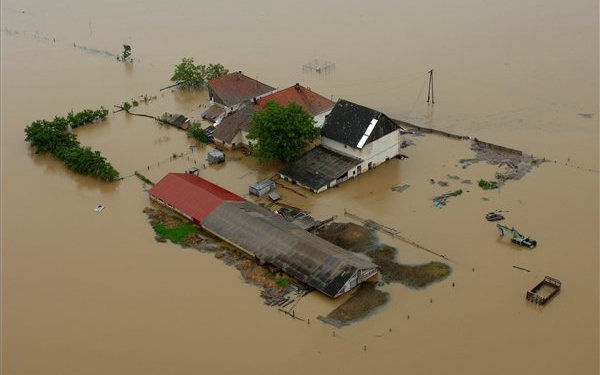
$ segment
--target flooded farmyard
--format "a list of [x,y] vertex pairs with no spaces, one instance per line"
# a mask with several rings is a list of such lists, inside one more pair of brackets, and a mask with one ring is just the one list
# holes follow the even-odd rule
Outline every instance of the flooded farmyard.
[[[400,371],[418,374],[598,374],[599,157],[598,150],[598,3],[593,1],[510,4],[402,2],[307,2],[282,5],[271,1],[209,3],[195,2],[82,2],[63,0],[49,4],[10,0],[2,2],[2,169],[2,374],[208,373],[221,374],[391,374]],[[210,104],[207,90],[160,89],[169,86],[174,67],[185,57],[193,57],[199,64],[219,63],[281,90],[298,83],[334,101],[345,99],[382,112],[391,118],[467,137],[461,140],[427,132],[406,132],[402,159],[394,158],[359,176],[318,194],[279,179],[276,190],[283,204],[308,212],[319,221],[335,217],[334,223],[378,224],[377,245],[397,249],[388,264],[415,266],[437,262],[449,266],[450,274],[422,287],[382,280],[376,287],[388,297],[367,316],[339,328],[318,320],[348,302],[352,292],[335,299],[310,291],[293,305],[294,317],[264,303],[260,287],[246,281],[240,270],[212,254],[157,240],[145,208],[160,208],[147,196],[150,185],[131,175],[137,171],[156,183],[167,174],[198,167],[199,176],[253,202],[269,206],[270,200],[248,195],[250,184],[276,175],[285,165],[260,162],[243,152],[225,150],[226,164],[208,165],[206,158],[213,145],[198,145],[181,130],[117,110],[114,106],[146,95],[153,98],[133,111],[154,116],[178,112],[197,121]],[[25,141],[24,128],[34,121],[104,106],[110,112],[105,120],[74,129],[78,142],[101,152],[125,179],[110,183],[75,174],[50,155],[36,155]],[[541,308],[524,298],[547,275],[562,281],[561,292]],[[495,160],[482,154],[468,137],[518,150],[531,160]],[[534,249],[516,245],[484,216],[491,211],[503,214],[505,224],[538,241]],[[505,172],[509,162],[527,169],[519,180],[508,179],[499,189],[483,190],[477,183]],[[335,62],[335,70],[322,74],[303,70],[303,65],[317,59]],[[133,64],[116,61],[124,43],[132,47]],[[427,103],[429,70],[434,69],[435,104]]]

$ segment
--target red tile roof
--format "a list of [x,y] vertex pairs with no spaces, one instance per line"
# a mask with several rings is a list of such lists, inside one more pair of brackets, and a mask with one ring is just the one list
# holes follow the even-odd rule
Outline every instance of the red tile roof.
[[275,90],[273,87],[246,76],[240,72],[235,72],[209,81],[208,84],[209,92],[213,95],[215,101],[226,106],[232,106],[268,93]]
[[295,102],[304,108],[310,116],[314,117],[319,114],[330,110],[335,106],[334,102],[299,84],[296,84],[290,87],[271,94],[257,100],[256,104],[261,108],[268,102],[272,100],[283,106],[287,106],[289,102]]
[[201,222],[218,206],[225,201],[244,201],[244,199],[235,194],[193,174],[183,173],[169,173],[149,190],[149,194],[154,197],[182,212],[191,217],[196,221]]

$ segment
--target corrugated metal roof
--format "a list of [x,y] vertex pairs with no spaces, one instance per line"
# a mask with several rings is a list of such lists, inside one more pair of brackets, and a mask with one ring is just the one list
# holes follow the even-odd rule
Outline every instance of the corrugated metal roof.
[[370,270],[378,268],[375,264],[314,235],[309,233],[266,209],[250,202],[224,202],[214,209],[201,223],[204,228],[254,255],[259,259],[274,265],[290,275],[324,293],[332,297],[337,296],[349,279],[356,275],[359,270]]
[[297,160],[279,172],[280,175],[296,181],[301,185],[307,187],[313,191],[317,191],[339,178],[355,166],[361,163],[362,160],[343,155],[319,145],[315,147]]
[[[327,118],[321,130],[321,136],[334,140],[355,148],[362,148],[363,146],[399,129],[398,125],[384,114],[378,111],[340,99],[336,104]],[[374,124],[370,132],[366,132],[372,124]],[[362,141],[363,136],[367,137]]]
[[316,93],[301,85],[297,84],[290,87],[268,95],[256,101],[256,104],[261,108],[270,101],[274,101],[283,106],[287,106],[290,102],[294,102],[300,105],[312,117],[332,109],[336,103]]
[[240,72],[235,72],[209,81],[208,84],[209,92],[214,95],[214,100],[226,106],[232,106],[252,99],[268,93],[276,89],[259,81],[246,76]]
[[150,195],[170,205],[198,221],[202,221],[212,210],[220,204],[226,201],[244,201],[244,199],[229,191],[193,174],[181,173],[169,173],[149,190]]

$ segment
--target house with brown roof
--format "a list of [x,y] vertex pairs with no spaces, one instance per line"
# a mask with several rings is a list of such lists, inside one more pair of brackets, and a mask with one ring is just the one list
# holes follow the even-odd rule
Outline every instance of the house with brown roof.
[[336,103],[322,96],[308,88],[296,83],[295,85],[270,94],[261,98],[256,101],[256,105],[262,109],[267,102],[274,101],[282,106],[287,106],[290,102],[294,102],[301,106],[315,121],[315,126],[320,128],[324,125],[325,118],[331,111]]
[[381,112],[344,100],[339,100],[327,118],[324,125],[321,129],[321,144],[279,172],[280,177],[306,188],[316,193],[321,192],[340,183],[366,172],[400,154],[401,138],[400,127],[397,123]]
[[301,106],[315,121],[315,126],[321,127],[327,116],[331,111],[336,103],[297,83],[295,85],[279,91],[270,94],[256,100],[242,109],[224,118],[219,124],[214,134],[214,142],[228,148],[234,148],[242,146],[248,147],[251,142],[247,138],[251,122],[251,118],[253,114],[259,112],[268,102],[273,101],[283,106],[287,106],[290,102],[294,102]]
[[208,91],[211,104],[222,107],[227,114],[237,110],[258,99],[276,90],[275,88],[247,76],[239,71],[208,81]]

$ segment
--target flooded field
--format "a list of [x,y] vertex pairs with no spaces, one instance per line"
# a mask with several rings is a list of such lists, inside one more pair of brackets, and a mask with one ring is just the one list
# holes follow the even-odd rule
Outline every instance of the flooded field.
[[[599,373],[599,186],[598,1],[506,3],[405,1],[370,4],[358,1],[298,2],[284,6],[273,0],[246,2],[138,2],[57,0],[48,4],[30,0],[2,1],[1,143],[1,203],[2,323],[0,370],[1,374],[334,374],[395,374],[399,371],[415,374],[593,374]],[[310,325],[263,304],[257,287],[244,282],[238,271],[211,255],[156,241],[143,209],[150,205],[145,184],[134,176],[111,184],[73,174],[53,157],[34,155],[25,142],[23,129],[33,121],[61,116],[72,110],[108,108],[144,94],[157,97],[135,111],[152,115],[175,111],[197,119],[208,103],[206,92],[162,91],[182,57],[193,57],[197,63],[219,63],[281,89],[298,82],[327,97],[342,98],[380,110],[394,118],[510,147],[547,160],[520,179],[486,192],[477,186],[479,179],[492,179],[499,167],[485,162],[465,164],[459,160],[476,158],[468,140],[455,140],[430,134],[405,136],[415,144],[402,149],[408,159],[395,159],[318,196],[295,187],[277,190],[286,204],[306,210],[321,221],[335,215],[338,222],[356,222],[347,213],[396,229],[405,237],[449,258],[450,276],[421,290],[394,283],[381,287],[391,298],[370,317],[339,329],[318,321],[349,298],[332,300],[317,293],[307,294],[294,309]],[[126,177],[139,170],[152,181],[196,165],[201,176],[249,199],[247,185],[275,174],[283,165],[261,163],[239,152],[228,152],[225,166],[204,166],[209,145],[195,149],[182,131],[121,112],[75,131],[81,143],[101,152]],[[381,233],[380,241],[398,249],[398,263],[419,264],[447,260]],[[534,250],[512,244],[483,215],[501,209],[507,224],[538,240]],[[562,281],[562,291],[542,308],[527,302],[524,295],[548,274]],[[325,75],[302,72],[302,64],[318,58],[336,63],[335,71]],[[435,105],[427,105],[427,72],[434,68]],[[132,46],[133,65],[115,60],[124,43]],[[432,198],[459,189],[464,192],[434,209]],[[106,207],[102,212],[93,211],[99,203]],[[410,185],[398,192],[391,188]]]

